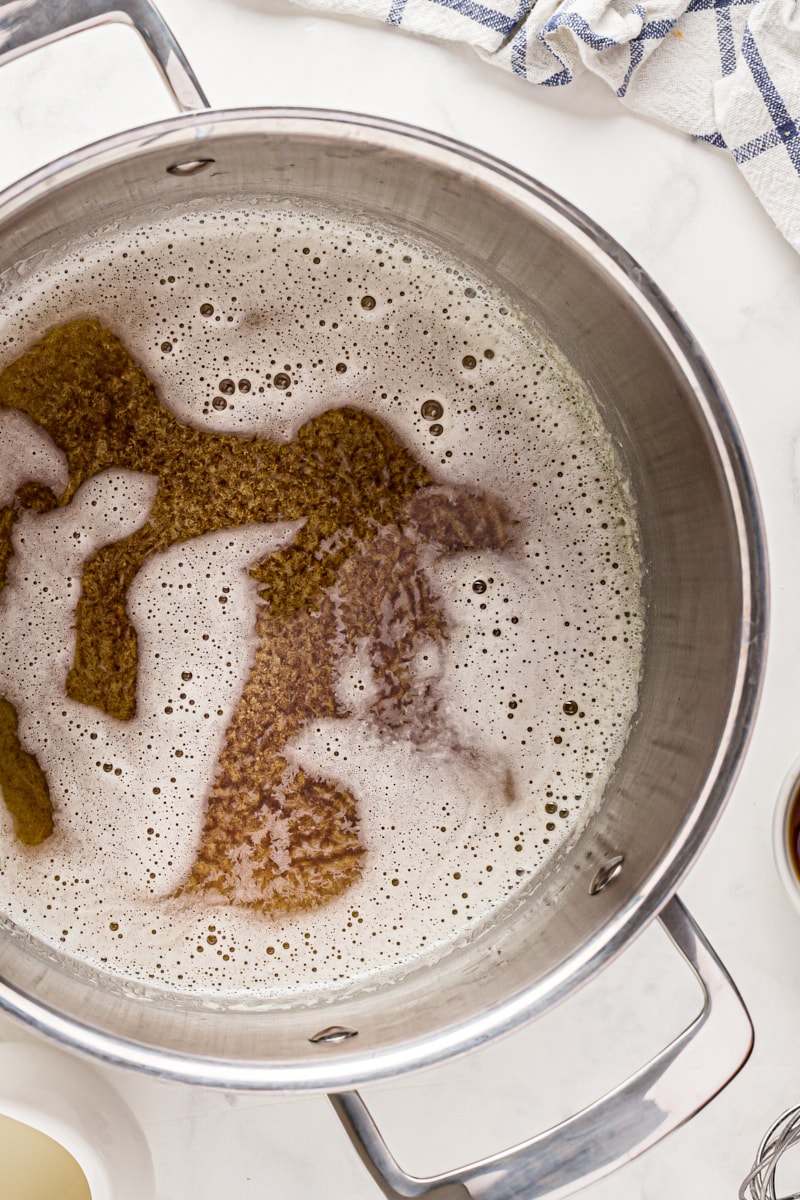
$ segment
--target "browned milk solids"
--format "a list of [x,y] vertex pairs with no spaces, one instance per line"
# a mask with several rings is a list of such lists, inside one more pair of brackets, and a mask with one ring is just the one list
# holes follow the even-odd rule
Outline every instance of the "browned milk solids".
[[[75,617],[76,648],[66,685],[69,697],[125,721],[135,716],[138,661],[137,635],[128,614],[128,590],[149,555],[213,530],[303,517],[304,523],[291,546],[253,565],[250,573],[260,584],[255,663],[231,722],[210,793],[197,858],[181,891],[212,889],[240,904],[271,912],[311,908],[345,890],[359,875],[362,854],[355,797],[346,789],[287,762],[283,748],[309,720],[349,715],[336,696],[336,661],[364,638],[379,687],[372,708],[379,724],[421,729],[437,705],[432,687],[416,682],[410,664],[426,641],[446,636],[445,615],[420,566],[420,543],[436,546],[440,552],[503,547],[507,539],[504,517],[496,502],[456,489],[441,490],[381,423],[363,412],[346,408],[325,412],[306,423],[289,445],[199,431],[180,424],[160,403],[152,385],[116,337],[92,320],[57,327],[0,375],[0,407],[19,409],[43,429],[66,456],[70,482],[61,497],[24,483],[16,492],[16,506],[45,509],[68,505],[83,481],[112,467],[156,475],[159,487],[146,521],[135,533],[100,549],[85,563]],[[53,832],[48,784],[35,758],[19,746],[15,709],[0,698],[0,785],[20,840],[36,846]],[[16,507],[4,508],[2,560],[7,568]]]
[[[598,805],[635,713],[642,653],[641,576],[633,508],[613,446],[586,387],[513,299],[444,250],[356,216],[234,202],[137,217],[0,275],[0,684],[0,924],[119,978],[180,991],[284,1003],[323,990],[381,980],[436,957],[512,908]],[[64,390],[79,385],[65,423]]]

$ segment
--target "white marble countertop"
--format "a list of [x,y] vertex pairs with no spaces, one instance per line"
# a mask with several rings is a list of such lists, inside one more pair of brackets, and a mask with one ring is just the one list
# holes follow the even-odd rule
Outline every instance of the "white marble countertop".
[[[796,1056],[796,1015],[800,986],[800,920],[779,883],[771,853],[771,817],[783,778],[800,750],[800,630],[795,599],[800,592],[800,260],[771,225],[731,160],[719,152],[629,114],[592,79],[563,90],[536,89],[483,63],[467,49],[425,41],[388,28],[317,16],[274,0],[164,0],[160,4],[215,106],[305,105],[369,112],[429,127],[486,149],[543,181],[592,216],[637,258],[670,298],[700,342],[726,391],[751,457],[765,515],[772,579],[771,641],[763,696],[750,749],[723,819],[680,892],[739,986],[755,1021],[756,1047],[750,1062],[725,1092],[666,1142],[583,1194],[590,1200],[692,1200],[735,1195],[766,1126],[784,1109],[800,1101]],[[643,1061],[697,1003],[691,984],[659,929],[653,928],[609,970],[568,1004],[521,1033],[445,1068],[373,1089],[374,1104],[399,1159],[412,1171],[440,1170],[531,1135]],[[219,1094],[100,1067],[132,1107],[148,1136],[156,1168],[158,1200],[244,1200],[274,1196],[286,1200],[369,1200],[380,1195],[344,1137],[325,1099]],[[86,141],[169,114],[170,103],[133,33],[117,28],[93,31],[5,67],[0,76],[0,186]],[[22,1028],[0,1017],[0,1040],[26,1040]]]

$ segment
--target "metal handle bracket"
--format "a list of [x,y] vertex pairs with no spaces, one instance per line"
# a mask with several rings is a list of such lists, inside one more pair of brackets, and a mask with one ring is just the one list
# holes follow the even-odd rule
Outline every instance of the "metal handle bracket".
[[332,1106],[374,1180],[388,1200],[433,1195],[440,1200],[561,1200],[580,1188],[595,1182],[648,1149],[700,1110],[731,1080],[749,1058],[753,1043],[753,1026],[737,988],[697,925],[677,898],[673,898],[659,916],[665,929],[701,985],[704,1005],[692,1023],[672,1042],[625,1082],[574,1116],[515,1147],[458,1170],[428,1178],[411,1177],[395,1162],[361,1096],[356,1091],[328,1096]]
[[137,29],[181,112],[209,108],[209,103],[187,59],[155,5],[148,0],[12,0],[7,3],[0,3],[0,65],[24,54],[82,30],[114,22],[126,24]]

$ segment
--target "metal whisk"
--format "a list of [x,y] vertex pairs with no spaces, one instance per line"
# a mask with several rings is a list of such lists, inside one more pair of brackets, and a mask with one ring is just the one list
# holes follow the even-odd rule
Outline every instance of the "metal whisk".
[[793,1192],[787,1196],[778,1197],[775,1188],[775,1177],[778,1164],[785,1151],[800,1141],[800,1105],[787,1110],[774,1122],[761,1141],[752,1169],[743,1181],[739,1190],[739,1200],[800,1200],[800,1192]]

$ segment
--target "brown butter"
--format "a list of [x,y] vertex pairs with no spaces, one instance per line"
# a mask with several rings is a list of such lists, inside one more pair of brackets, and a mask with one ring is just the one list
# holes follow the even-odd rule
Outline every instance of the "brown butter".
[[[125,469],[158,476],[158,490],[146,522],[137,532],[101,549],[86,561],[75,615],[76,651],[65,685],[70,698],[125,721],[136,715],[138,639],[127,610],[128,589],[149,555],[205,533],[255,523],[305,519],[292,545],[255,563],[250,574],[260,583],[255,662],[231,720],[210,791],[196,861],[181,891],[209,891],[222,899],[272,913],[313,907],[343,892],[360,874],[364,848],[359,838],[357,800],[341,785],[289,765],[287,743],[312,719],[347,716],[336,699],[337,666],[365,637],[377,689],[370,715],[377,725],[416,737],[436,714],[436,686],[416,679],[412,660],[425,642],[446,637],[446,620],[419,558],[424,543],[441,553],[506,544],[506,521],[497,503],[465,491],[436,489],[431,477],[381,423],[361,409],[330,409],[307,422],[289,444],[211,433],[183,425],[161,405],[153,386],[116,337],[95,321],[81,320],[53,329],[0,375],[0,407],[19,409],[44,429],[67,458],[69,482],[60,498],[31,481],[18,490],[13,507],[0,510],[0,587],[12,553],[12,525],[20,507],[43,511],[68,504],[83,482],[106,468]],[[8,700],[0,700],[0,784],[19,838],[35,846],[53,830],[48,784],[35,759],[19,745],[16,713]]]

